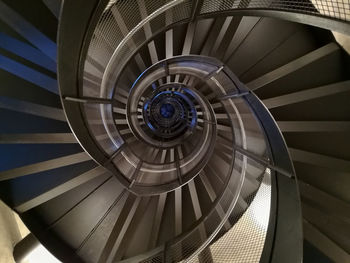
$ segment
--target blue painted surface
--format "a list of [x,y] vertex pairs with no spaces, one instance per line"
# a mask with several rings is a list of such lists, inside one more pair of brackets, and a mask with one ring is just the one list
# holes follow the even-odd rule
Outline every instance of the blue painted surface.
[[12,180],[4,181],[0,182],[0,192],[2,196],[7,196],[5,197],[12,201],[10,202],[15,206],[20,204],[26,201],[67,181],[97,166],[94,161],[89,161],[83,163],[72,165],[38,173],[33,174],[21,177]]
[[170,118],[174,115],[175,111],[175,110],[174,106],[168,103],[165,103],[161,105],[160,109],[160,113],[162,117],[166,118]]
[[50,77],[44,74],[34,70],[17,62],[2,55],[0,55],[0,68],[9,72],[23,79],[36,85],[53,93],[58,94],[59,94],[57,82],[57,80]]
[[14,30],[24,38],[28,40],[32,45],[36,47],[49,57],[54,61],[58,60],[57,59],[57,47],[56,43],[51,40],[23,18],[23,17],[6,5],[4,2],[0,1],[0,16],[1,20],[10,26]]
[[66,133],[71,131],[67,123],[60,121],[41,117],[29,114],[2,109],[0,107],[0,118],[2,121],[2,125],[0,125],[0,134],[19,133]]
[[0,156],[1,154],[0,163],[0,171],[4,171],[10,169],[48,160],[57,158],[81,152],[82,150],[79,144],[0,144]]
[[55,73],[56,73],[56,64],[53,60],[48,57],[43,53],[37,49],[29,45],[7,35],[1,32],[0,33],[0,48],[2,48],[29,61],[33,63],[49,70]]

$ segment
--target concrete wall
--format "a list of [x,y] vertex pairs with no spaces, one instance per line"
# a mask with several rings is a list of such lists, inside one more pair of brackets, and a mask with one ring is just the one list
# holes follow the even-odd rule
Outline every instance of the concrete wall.
[[17,214],[16,214],[1,201],[0,202],[0,263],[13,263],[14,261],[12,254],[14,245],[30,232],[28,230],[24,225],[20,219]]

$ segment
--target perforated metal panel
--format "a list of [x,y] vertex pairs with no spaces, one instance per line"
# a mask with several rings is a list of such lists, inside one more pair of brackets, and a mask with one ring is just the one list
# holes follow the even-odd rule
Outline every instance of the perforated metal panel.
[[214,262],[259,262],[264,245],[268,226],[271,201],[271,179],[270,170],[267,168],[260,187],[248,209],[244,214],[232,228],[231,230],[224,235],[210,247],[210,249]]
[[304,0],[243,0],[239,1],[235,0],[225,0],[217,1],[205,0],[201,10],[201,14],[222,11],[226,11],[232,9],[257,9],[278,10],[302,13],[325,16],[339,19],[343,20],[350,21],[350,2],[347,0],[310,0],[312,1]]

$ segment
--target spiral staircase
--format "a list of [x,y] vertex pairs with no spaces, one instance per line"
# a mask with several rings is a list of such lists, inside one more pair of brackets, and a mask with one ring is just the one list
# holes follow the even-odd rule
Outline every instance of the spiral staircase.
[[350,56],[338,45],[329,29],[350,34],[349,2],[343,1],[323,1],[326,5],[320,5],[320,1],[228,0],[221,1],[155,0],[67,1],[51,0],[19,1],[1,0],[0,5],[0,105],[1,127],[0,198],[16,211],[38,240],[62,262],[302,262],[304,238],[335,262],[350,262],[350,160],[350,103]]

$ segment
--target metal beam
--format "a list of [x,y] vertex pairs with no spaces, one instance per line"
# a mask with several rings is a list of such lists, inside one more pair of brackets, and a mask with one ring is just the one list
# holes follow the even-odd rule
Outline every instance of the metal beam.
[[[113,107],[113,112],[118,113],[124,115],[126,115],[126,111],[127,112],[125,108]],[[136,114],[134,113],[136,116],[137,114],[136,112]]]
[[112,262],[120,262],[125,253],[125,252],[130,245],[130,242],[132,238],[135,233],[135,231],[140,223],[149,205],[150,199],[150,197],[143,197],[138,206],[134,214],[126,232],[117,250]]
[[103,73],[105,69],[105,67],[98,62],[98,61],[91,57],[92,56],[87,55],[86,60],[86,62],[98,72],[99,72],[101,77],[102,77]]
[[[211,177],[213,177],[212,181],[216,182],[212,184],[216,185],[220,185],[220,188],[224,186],[224,179],[223,179],[226,175],[227,174],[222,174],[222,171],[219,171],[219,169],[214,169],[216,168],[211,166],[214,166],[209,162],[202,172],[203,173],[204,171],[206,175],[209,174],[210,174],[210,178]],[[206,176],[208,180],[209,180],[209,177],[207,176]]]
[[180,187],[181,188],[176,188],[174,192],[175,192],[175,230],[175,234],[176,236],[182,233],[182,188]]
[[193,207],[194,213],[197,221],[202,215],[202,213],[201,209],[197,192],[196,187],[194,181],[195,180],[190,180],[188,183],[189,190]]
[[[76,253],[80,253],[79,252],[85,245],[96,231],[112,210],[118,205],[120,205],[120,201],[121,202],[125,201],[127,192],[124,188],[124,190],[120,192],[116,198],[106,211],[93,228],[89,233],[84,239],[76,250]],[[121,208],[120,206],[115,209],[119,211],[117,212],[120,212]]]
[[249,91],[247,92],[240,92],[242,93],[235,92],[231,93],[218,97],[218,100],[225,100],[235,98],[239,98],[250,94],[251,92]]
[[167,151],[167,149],[163,149],[161,154],[160,163],[163,164],[165,163],[165,161],[168,149]]
[[165,40],[166,54],[166,58],[170,58],[173,57],[173,29],[169,29],[171,30],[166,31],[165,36]]
[[126,220],[130,212],[132,207],[135,203],[137,197],[128,193],[127,192],[128,195],[126,201],[125,201],[116,221],[111,231],[99,257],[98,262],[99,263],[103,263],[107,262],[108,258],[112,257],[111,252],[115,244],[120,232],[121,231]]
[[79,98],[67,96],[63,96],[63,99],[70,101],[82,103],[87,103],[104,104],[111,104],[112,102],[112,100],[110,99],[101,98],[93,97],[81,97]]
[[[117,8],[117,6],[115,5],[113,5],[110,10],[121,32],[124,36],[128,35],[129,31],[129,30],[125,22],[124,21],[122,16]],[[131,47],[135,48],[136,46],[133,41],[128,42],[131,43]]]
[[58,89],[57,80],[50,77],[29,67],[22,64],[2,55],[0,55],[0,68],[10,73],[31,83],[48,91],[58,95],[59,93]]
[[[178,179],[180,185],[182,185],[182,175],[180,165],[180,153],[178,148],[176,148],[175,160],[176,166],[176,171]],[[173,153],[174,155],[174,148],[172,148],[170,152],[171,155],[171,157]],[[181,153],[182,155],[182,152]]]
[[22,17],[10,8],[3,2],[1,0],[0,5],[0,19],[7,24],[20,35],[27,40],[34,46],[40,50],[54,61],[56,61],[57,55],[57,48],[56,43],[43,34],[32,25],[29,23]]
[[221,72],[224,68],[223,64],[222,66],[221,66],[217,69],[207,74],[204,78],[205,82],[206,81],[210,79]]
[[[173,57],[173,29],[171,28],[165,32],[165,57],[168,59],[172,57]],[[173,13],[171,9],[169,10],[167,10],[165,14],[165,19],[166,25],[169,25],[173,23]],[[169,70],[167,62],[166,61],[164,67],[166,71],[166,82],[171,82],[171,77],[169,74]]]
[[43,2],[51,12],[58,20],[60,12],[60,11],[62,3],[62,0],[42,0]]
[[277,123],[279,127],[282,132],[346,132],[350,131],[350,122],[344,121],[278,121]]
[[128,125],[128,120],[126,119],[115,119],[115,124],[118,125]]
[[328,257],[335,262],[349,262],[350,260],[350,255],[345,251],[341,248],[333,241],[315,227],[312,224],[305,220],[303,220],[303,226],[304,238],[325,254]]
[[227,17],[225,18],[225,22],[223,24],[215,41],[212,47],[211,53],[214,54],[216,54],[218,49],[221,44],[228,29],[228,28],[232,29],[236,29],[232,27],[230,27],[231,22],[233,19],[232,15],[231,17]]
[[190,24],[189,22],[187,29],[185,39],[183,45],[182,55],[189,55],[193,40],[196,26],[196,22],[191,22]]
[[212,186],[209,180],[203,170],[202,170],[199,175],[200,178],[206,190],[211,201],[212,203],[216,199],[216,195],[215,191]]
[[140,170],[142,166],[143,162],[144,161],[140,160],[139,161],[136,168],[135,167],[135,171],[134,171],[132,176],[130,180],[131,181],[128,188],[129,188],[129,189],[133,187],[134,184],[138,178],[140,174]]
[[350,172],[350,161],[339,159],[332,157],[314,153],[305,151],[303,150],[293,148],[289,148],[289,150],[291,157],[293,161],[298,162],[305,163],[317,166],[345,172]]
[[163,193],[159,195],[158,200],[157,208],[154,218],[151,234],[149,241],[149,245],[148,248],[151,249],[155,247],[156,247],[157,241],[158,241],[159,233],[161,222],[163,215],[165,205],[167,196],[167,193]]
[[26,134],[0,134],[0,144],[61,144],[74,143],[78,143],[78,142],[72,133],[30,133]]
[[[139,9],[141,16],[142,19],[146,19],[148,15],[147,13],[147,9],[144,0],[137,0],[137,3],[139,7]],[[146,23],[144,26],[144,30],[146,38],[147,39],[153,38],[152,37],[152,31],[151,27],[149,23]]]
[[251,90],[256,90],[275,81],[288,75],[314,62],[339,50],[339,46],[332,42],[295,60],[260,77],[246,84],[247,87]]
[[71,165],[84,162],[92,160],[88,154],[84,152],[74,154],[65,156],[53,159],[32,164],[8,170],[2,171],[0,173],[0,181],[12,179],[27,175],[41,172],[54,169]]
[[193,1],[192,2],[191,14],[190,18],[191,17],[190,21],[193,22],[196,18],[197,16],[200,12],[201,8],[203,4],[203,0],[195,0]]
[[0,32],[0,47],[8,51],[29,61],[44,68],[56,73],[56,63],[39,50],[35,48],[30,45],[25,43],[5,34],[6,33]]
[[209,56],[211,52],[213,46],[217,38],[218,32],[220,32],[220,31],[225,20],[225,17],[217,17],[219,18],[215,19],[206,37],[205,43],[204,44],[200,53],[200,55],[207,56]]
[[288,94],[267,99],[263,100],[264,105],[269,109],[288,105],[305,101],[319,98],[339,93],[343,92],[350,91],[350,80],[342,82],[340,82],[315,88],[309,89]]
[[[149,44],[148,42],[148,48],[150,56],[152,63],[153,64],[157,63],[159,60],[157,51],[154,40],[153,42],[152,40]],[[142,0],[138,0],[137,2],[141,16],[142,19],[146,19],[148,17],[147,10],[145,4],[146,3]],[[152,30],[150,24],[151,23],[145,23],[143,27],[145,33],[146,39],[148,39],[152,38]],[[160,85],[164,83],[160,80],[158,80]]]
[[266,166],[267,167],[284,175],[290,178],[295,176],[292,174],[284,170],[284,169],[271,164],[268,159],[266,159],[260,156],[258,156],[251,152],[236,145],[234,145],[233,148],[238,152],[246,156],[256,162]]
[[[216,195],[215,191],[212,186],[205,172],[202,170],[199,176],[208,194],[211,201],[212,202],[214,202],[217,196]],[[224,218],[225,214],[221,205],[216,206],[216,210],[220,218]],[[227,220],[224,225],[225,230],[227,230],[228,231],[231,227],[230,223]],[[218,179],[220,178],[216,175],[216,176]]]
[[[127,36],[129,32],[129,30],[122,16],[116,6],[117,5],[113,5],[110,10],[111,10],[113,16],[118,25],[119,28],[124,36]],[[136,54],[135,56],[135,60],[137,65],[141,71],[142,73],[146,68],[145,64],[140,54]],[[132,49],[136,49],[136,45],[134,41],[131,38],[127,43]]]
[[51,107],[23,101],[7,97],[0,96],[0,108],[24,113],[38,116],[51,119],[62,121],[66,121],[66,119],[64,113],[62,109],[56,108]]
[[[195,183],[194,180],[190,180],[188,183],[189,190],[193,207],[193,210],[195,214],[196,220],[198,220],[202,217],[202,213],[198,196]],[[207,261],[208,262],[214,262],[211,260],[212,258],[211,252],[209,247],[208,247],[202,251],[198,256],[199,261],[200,260],[202,259]],[[207,235],[204,224],[199,225],[199,231],[200,237],[202,242],[206,241],[207,237]]]
[[337,243],[339,247],[343,248],[348,251],[350,243],[349,244],[350,237],[349,239],[350,233],[350,224],[349,220],[343,219],[338,218],[338,217],[328,213],[324,211],[318,207],[308,203],[302,202],[302,206],[303,218],[316,227],[322,232],[324,233]]
[[48,230],[53,228],[57,225],[68,215],[77,207],[78,207],[86,200],[100,189],[100,187],[104,186],[107,183],[113,178],[116,178],[111,174],[101,182],[99,184],[95,185],[93,189],[84,196],[76,203],[62,214],[56,219],[52,222],[50,224],[46,229]]
[[231,58],[239,47],[249,35],[257,24],[261,19],[260,17],[243,17],[236,31],[227,48],[222,61],[227,62]]
[[114,99],[121,103],[125,105],[127,104],[127,100],[129,100],[127,98],[121,95],[117,96],[115,96]]
[[319,207],[323,211],[328,214],[341,218],[350,222],[350,204],[335,197],[309,184],[304,182],[299,179],[298,181],[301,198],[302,202],[307,203],[315,207]]
[[84,174],[79,175],[68,181],[63,183],[58,186],[51,189],[27,201],[16,206],[15,210],[20,213],[23,213],[48,201],[81,185],[95,178],[109,172],[102,166],[99,166],[95,168],[83,173]]
[[[110,253],[107,259],[106,263],[111,263],[116,261],[114,259],[125,235],[133,219],[137,209],[139,206],[141,199],[141,197],[136,197],[127,215],[127,216],[123,222],[119,222],[121,225],[120,230]],[[117,224],[118,222],[120,220],[117,220]]]

